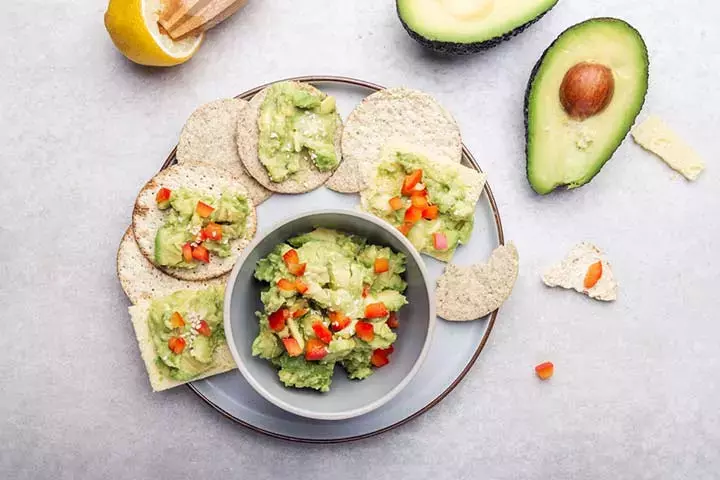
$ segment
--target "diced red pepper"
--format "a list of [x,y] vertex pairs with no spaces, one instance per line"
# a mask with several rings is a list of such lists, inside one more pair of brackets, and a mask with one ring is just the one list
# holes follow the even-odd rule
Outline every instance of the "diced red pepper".
[[182,248],[182,252],[183,260],[188,263],[190,263],[193,261],[192,248],[191,244],[190,243],[186,243]]
[[371,286],[367,284],[364,284],[363,287],[362,294],[362,298],[366,298],[369,294],[370,292]]
[[285,349],[290,357],[296,357],[302,355],[303,351],[299,345],[296,339],[291,337],[286,338],[282,339]]
[[400,209],[403,208],[403,203],[401,198],[399,197],[394,197],[389,200],[389,204],[392,210],[395,211]]
[[365,307],[365,318],[371,319],[376,318],[381,318],[389,315],[388,310],[383,302],[378,302],[370,304]]
[[584,281],[584,288],[589,289],[595,286],[601,277],[603,270],[601,260],[589,266]]
[[173,336],[168,341],[168,346],[171,351],[176,354],[181,354],[185,348],[186,344],[185,339],[181,337],[177,337]]
[[294,263],[296,264],[291,264],[287,266],[287,267],[291,274],[295,275],[296,276],[303,276],[305,272],[307,264],[305,263],[300,263],[302,264]]
[[309,312],[309,309],[307,308],[301,308],[297,310],[296,310],[292,313],[292,317],[296,319],[302,317]]
[[327,355],[327,349],[324,343],[320,340],[313,338],[307,339],[306,345],[305,360],[320,360]]
[[211,329],[207,322],[205,320],[201,320],[199,323],[199,327],[196,329],[199,334],[207,337],[211,336]]
[[402,187],[401,191],[402,195],[407,196],[411,196],[413,192],[416,185],[422,180],[423,172],[421,169],[418,169],[413,172],[405,177]]
[[296,289],[295,283],[289,280],[285,279],[282,279],[278,280],[277,285],[281,290],[288,291],[295,291]]
[[223,234],[222,230],[222,226],[213,222],[209,222],[202,231],[203,238],[208,240],[219,241],[222,239]]
[[397,313],[395,312],[391,312],[387,321],[387,325],[391,328],[398,328],[399,326],[399,321],[397,317]]
[[540,364],[535,367],[535,371],[538,377],[543,380],[547,380],[553,375],[554,371],[554,366],[552,362],[545,362]]
[[338,331],[342,330],[347,327],[351,323],[351,319],[343,314],[342,312],[336,311],[332,311],[328,314],[331,321],[330,327],[334,331]]
[[307,284],[301,280],[297,279],[295,282],[295,287],[298,293],[302,294],[301,295],[306,293],[307,292],[309,288]]
[[389,363],[389,358],[378,350],[376,350],[372,353],[370,361],[373,366],[377,368],[383,367]]
[[406,211],[404,217],[404,222],[407,223],[413,224],[417,222],[422,218],[422,214],[423,210],[420,208],[414,206],[410,206]]
[[156,197],[156,201],[158,208],[162,210],[167,209],[170,205],[170,199],[172,191],[169,189],[163,187],[158,190]]
[[193,248],[192,251],[192,257],[197,260],[205,263],[209,263],[210,259],[209,252],[204,246],[200,245]]
[[393,353],[394,353],[394,347],[395,346],[391,345],[387,348],[383,349],[377,349],[378,352],[386,356],[388,356]]
[[435,205],[430,205],[423,209],[422,215],[423,217],[424,218],[428,220],[434,220],[438,218],[439,214],[439,208]]
[[290,316],[289,310],[285,308],[282,308],[268,316],[268,321],[270,329],[277,332],[283,330],[285,327],[286,321]]
[[312,328],[316,336],[322,341],[328,345],[332,340],[332,332],[321,322],[318,321],[312,324]]
[[419,195],[413,194],[411,198],[412,206],[422,209],[424,209],[428,206],[428,202],[427,198],[423,195]]
[[392,345],[385,349],[377,349],[372,352],[371,360],[371,364],[376,367],[381,367],[389,363],[389,355],[394,352],[394,348]]
[[386,272],[389,270],[389,259],[387,258],[376,258],[374,264],[374,272],[378,274]]
[[174,328],[179,328],[184,326],[185,322],[182,316],[179,312],[173,312],[170,318],[170,323],[173,329]]
[[214,208],[199,200],[196,207],[196,211],[201,218],[206,218],[210,217],[210,216],[214,210]]
[[374,331],[372,323],[358,321],[355,326],[356,335],[362,340],[369,342],[373,341],[374,335]]
[[436,250],[442,251],[447,250],[448,246],[448,242],[447,237],[444,233],[438,232],[433,233],[433,245]]
[[296,250],[292,249],[290,249],[284,254],[283,255],[283,259],[286,265],[287,266],[294,265],[299,263],[299,256]]
[[407,236],[414,225],[411,223],[404,222],[406,223],[404,223],[398,227],[398,230],[405,236]]

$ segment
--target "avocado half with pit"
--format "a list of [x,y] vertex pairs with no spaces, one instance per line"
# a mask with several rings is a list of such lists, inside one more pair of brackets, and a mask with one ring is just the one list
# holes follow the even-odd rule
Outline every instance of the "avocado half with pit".
[[404,27],[411,37],[424,46],[440,53],[458,55],[474,53],[494,46],[516,35],[538,20],[556,4],[559,0],[396,0],[396,4],[398,15]]
[[525,110],[527,177],[532,187],[537,193],[546,194],[561,186],[576,188],[589,182],[612,156],[629,131],[641,109],[647,92],[649,60],[646,46],[639,32],[622,20],[611,18],[594,18],[576,25],[563,32],[546,50],[533,69],[526,91]]

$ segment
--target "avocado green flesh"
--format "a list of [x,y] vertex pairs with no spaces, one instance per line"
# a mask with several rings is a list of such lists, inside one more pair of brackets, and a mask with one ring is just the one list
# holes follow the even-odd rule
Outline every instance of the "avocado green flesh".
[[[645,44],[639,33],[624,21],[604,18],[589,20],[570,28],[560,35],[540,59],[530,80],[526,97],[527,174],[530,184],[537,193],[546,194],[563,184],[573,189],[588,183],[611,157],[629,131],[642,107],[647,89],[648,73],[648,57]],[[559,99],[559,89],[565,75],[570,68],[581,62],[597,63],[607,66],[612,70],[615,83],[613,96],[608,106],[601,112],[582,121],[572,119],[564,110]]]
[[[151,338],[157,355],[155,363],[166,377],[183,381],[194,378],[213,367],[213,355],[218,345],[225,340],[223,325],[223,289],[219,287],[212,287],[206,290],[194,291],[179,291],[163,298],[156,299],[151,303],[147,320]],[[177,354],[170,350],[168,343],[172,337],[180,337],[185,339],[186,345],[183,351]],[[200,320],[204,320],[210,328],[210,336],[199,335],[193,323],[197,324]],[[178,312],[184,319],[185,325],[181,327],[173,327],[169,320],[174,312]]]
[[[278,369],[278,378],[287,387],[315,389],[324,392],[329,390],[335,363],[341,363],[350,379],[363,379],[373,373],[370,357],[373,350],[389,348],[398,337],[387,324],[388,316],[369,320],[364,318],[366,305],[382,302],[390,312],[399,310],[408,302],[403,294],[407,286],[401,275],[405,270],[405,256],[386,247],[368,244],[365,239],[328,229],[319,228],[311,232],[294,237],[279,245],[256,265],[255,278],[270,285],[260,294],[264,312],[258,312],[260,332],[252,344],[252,355],[271,361]],[[318,322],[330,329],[330,311],[341,312],[351,320],[350,324],[339,332],[331,331],[332,339],[325,347],[328,353],[320,360],[306,360],[304,356],[289,357],[284,348],[282,339],[292,337],[302,349],[306,349],[309,340],[318,338],[312,326]],[[296,279],[287,269],[282,256],[292,249],[297,252],[300,262],[307,264],[302,279],[309,289],[302,295],[295,291],[286,292],[279,288],[278,281],[282,279],[292,281]],[[268,316],[284,307],[292,312],[306,308],[309,312],[298,318],[288,318],[284,329],[276,333],[269,328]],[[355,326],[358,321],[372,322],[374,337],[369,343],[355,336]],[[388,258],[388,271],[375,274],[374,267],[376,258]],[[364,286],[370,287],[363,297]]]
[[335,147],[335,138],[339,119],[335,105],[335,99],[315,89],[304,88],[293,82],[281,82],[270,87],[260,109],[258,121],[259,134],[258,155],[272,182],[283,182],[293,175],[300,173],[304,165],[313,164],[318,170],[323,172],[333,170],[339,163]]
[[[445,53],[471,53],[462,51],[462,45],[481,44],[497,39],[502,39],[512,32],[536,20],[553,7],[559,0],[513,0],[509,1],[497,0],[396,0],[398,14],[406,29],[430,43],[429,47],[433,47],[432,43],[440,44],[447,43],[459,44],[458,51],[448,51]],[[442,45],[438,45],[438,49],[442,50]]]

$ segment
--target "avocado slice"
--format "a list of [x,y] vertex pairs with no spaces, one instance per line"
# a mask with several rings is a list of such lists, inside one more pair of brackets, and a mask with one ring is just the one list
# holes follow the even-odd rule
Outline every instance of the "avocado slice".
[[157,232],[155,240],[155,260],[158,265],[169,266],[175,266],[183,263],[183,259],[181,246],[189,240],[192,236],[182,229],[174,226],[163,226]]
[[559,0],[396,0],[397,12],[403,26],[410,36],[424,46],[442,54],[461,55],[469,54],[490,48],[522,32],[556,5]]
[[571,189],[587,184],[611,157],[628,133],[641,109],[647,92],[649,62],[647,48],[640,34],[626,22],[613,18],[594,18],[571,27],[562,33],[546,50],[533,69],[525,94],[525,114],[527,177],[533,189],[540,194],[547,194],[562,185]]
[[206,364],[212,362],[213,352],[213,348],[209,337],[201,336],[197,336],[194,341],[192,347],[190,351],[191,356],[200,362]]

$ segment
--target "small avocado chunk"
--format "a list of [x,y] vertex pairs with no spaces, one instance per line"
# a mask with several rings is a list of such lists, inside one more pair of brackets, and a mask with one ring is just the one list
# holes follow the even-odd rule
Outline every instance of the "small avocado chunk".
[[179,228],[174,224],[169,224],[158,229],[155,240],[155,260],[160,265],[185,266],[182,255],[182,245],[192,240],[193,236],[184,228]]
[[461,55],[475,53],[492,47],[519,34],[553,8],[559,0],[396,0],[397,12],[403,26],[411,37],[426,47],[442,54]]
[[284,350],[277,336],[272,333],[268,328],[262,330],[252,343],[252,355],[255,356],[266,359],[272,359],[282,354]]
[[612,18],[594,18],[576,25],[563,32],[546,50],[535,66],[526,90],[525,107],[527,177],[533,189],[540,194],[546,194],[561,186],[566,186],[570,189],[582,186],[591,181],[613,154],[628,133],[642,107],[647,92],[649,63],[646,45],[638,32],[624,21]]
[[281,382],[287,387],[304,388],[311,388],[323,392],[329,391],[332,380],[335,362],[311,362],[306,360],[301,356],[295,357],[291,357],[287,354],[283,354],[282,356],[272,359],[272,363],[279,368],[278,375]]

